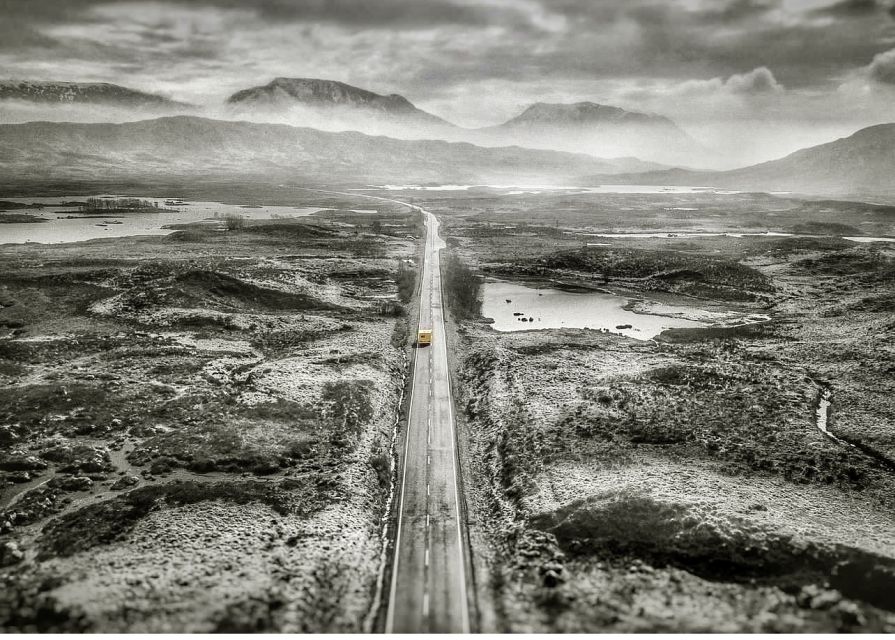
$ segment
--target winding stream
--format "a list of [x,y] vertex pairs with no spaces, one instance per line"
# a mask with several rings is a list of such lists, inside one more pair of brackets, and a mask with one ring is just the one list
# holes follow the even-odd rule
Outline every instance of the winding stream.
[[835,442],[842,445],[849,446],[854,446],[832,434],[828,429],[829,415],[829,410],[831,403],[832,392],[828,389],[823,389],[819,398],[816,413],[816,426],[823,434]]

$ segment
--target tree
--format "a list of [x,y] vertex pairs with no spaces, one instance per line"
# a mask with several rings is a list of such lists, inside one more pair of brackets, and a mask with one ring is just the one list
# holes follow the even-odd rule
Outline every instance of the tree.
[[481,311],[481,302],[478,298],[482,281],[482,277],[475,273],[456,256],[452,255],[444,266],[444,281],[447,300],[455,317],[460,318],[473,318],[479,315]]

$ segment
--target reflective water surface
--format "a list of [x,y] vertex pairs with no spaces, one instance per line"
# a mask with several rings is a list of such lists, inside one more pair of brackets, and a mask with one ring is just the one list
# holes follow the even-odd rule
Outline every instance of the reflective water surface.
[[494,319],[493,328],[501,332],[556,328],[574,328],[603,329],[637,339],[647,340],[670,328],[705,327],[705,323],[685,319],[637,313],[622,308],[629,302],[629,298],[601,292],[574,293],[551,288],[539,289],[503,281],[487,282],[483,285],[483,316]]
[[65,218],[81,215],[75,206],[64,206],[62,202],[83,202],[88,196],[71,196],[9,198],[5,197],[1,199],[26,205],[34,203],[45,205],[43,209],[8,210],[0,213],[26,214],[49,219],[47,223],[0,223],[0,243],[18,243],[33,242],[49,244],[74,242],[100,238],[142,235],[168,235],[173,230],[162,228],[167,225],[199,222],[205,220],[218,225],[217,219],[233,213],[248,219],[268,219],[274,217],[289,218],[310,215],[320,208],[280,206],[249,206],[207,202],[181,202],[164,198],[135,196],[140,199],[150,201],[171,211],[98,215],[87,218]]

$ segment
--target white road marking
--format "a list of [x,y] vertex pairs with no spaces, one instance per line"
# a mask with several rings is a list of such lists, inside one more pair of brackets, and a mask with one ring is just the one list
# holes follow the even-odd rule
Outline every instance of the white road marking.
[[424,566],[427,567],[429,566],[429,549],[428,546],[425,550],[424,559]]
[[424,592],[423,598],[422,611],[424,617],[428,617],[429,613],[429,594]]

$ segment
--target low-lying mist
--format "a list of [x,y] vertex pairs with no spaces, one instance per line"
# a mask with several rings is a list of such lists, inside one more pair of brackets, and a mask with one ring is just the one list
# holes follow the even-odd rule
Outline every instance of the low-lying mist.
[[628,126],[586,130],[577,128],[505,129],[501,127],[467,128],[363,112],[353,108],[331,107],[323,109],[300,105],[252,106],[225,105],[215,106],[124,106],[76,103],[43,104],[16,100],[2,100],[0,104],[0,125],[39,121],[88,123],[123,123],[174,115],[191,115],[221,120],[281,124],[333,132],[350,131],[405,140],[440,140],[469,143],[486,147],[512,146],[587,154],[597,158],[617,159],[616,164],[621,170],[634,173],[672,167],[706,170],[728,170],[779,158],[800,149],[848,136],[858,128],[842,123],[820,123],[734,120],[726,121],[684,122],[678,135],[648,127]]

